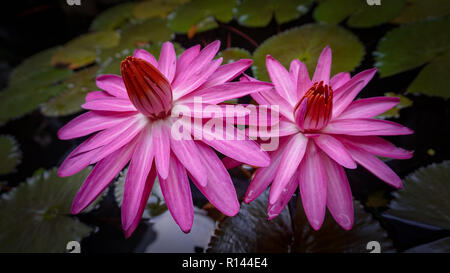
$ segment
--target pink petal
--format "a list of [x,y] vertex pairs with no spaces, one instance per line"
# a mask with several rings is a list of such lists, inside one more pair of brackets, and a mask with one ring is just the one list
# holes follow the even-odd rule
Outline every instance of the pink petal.
[[294,193],[298,186],[298,176],[297,171],[291,178],[286,187],[282,192],[280,196],[277,201],[273,204],[268,203],[268,219],[271,220],[280,214],[286,206]]
[[147,179],[145,183],[145,187],[143,190],[142,194],[142,198],[140,198],[140,202],[136,216],[129,227],[129,228],[124,230],[125,232],[125,238],[129,238],[139,224],[140,220],[145,209],[153,186],[156,178],[156,170],[154,166],[153,166],[150,171],[150,172],[147,177]]
[[293,117],[294,107],[290,104],[283,98],[272,88],[265,91],[262,91],[258,93],[252,93],[251,95],[253,99],[258,102],[258,104],[270,106],[278,106],[278,111],[285,117],[289,120],[294,121],[294,115]]
[[158,175],[165,179],[167,178],[169,170],[170,154],[170,129],[165,125],[163,121],[158,122],[154,122],[152,125],[152,132],[153,140],[155,155],[155,163],[158,173]]
[[184,74],[189,73],[190,69],[189,68],[191,64],[191,63],[198,55],[200,51],[200,45],[196,45],[192,47],[191,47],[183,52],[178,59],[176,66],[176,71],[175,78],[184,78]]
[[91,150],[87,152],[81,153],[79,152],[83,147],[83,143],[82,143],[68,155],[60,166],[58,170],[58,176],[63,177],[67,177],[79,172],[80,171],[90,165],[90,161],[93,156],[98,152],[98,149]]
[[408,128],[396,123],[389,121],[384,120],[368,119],[336,119],[338,120],[333,120],[321,131],[322,133],[337,134],[354,135],[358,136],[371,135],[404,135],[411,134],[414,132]]
[[305,154],[306,149],[308,140],[303,134],[297,133],[291,137],[289,141],[285,145],[285,151],[281,159],[279,167],[276,174],[271,188],[269,201],[272,205],[277,201],[281,194],[283,189],[285,188],[296,171]]
[[135,140],[114,152],[99,162],[86,179],[76,195],[73,202],[71,212],[73,214],[78,214],[99,196],[108,185],[117,175],[129,161],[135,148]]
[[307,149],[304,160],[300,163],[298,181],[299,181],[301,197],[306,216],[310,224],[314,230],[319,230],[324,220],[326,208],[327,188],[326,176],[323,164],[318,150],[315,146],[313,142],[310,142]]
[[400,99],[396,97],[370,97],[372,98],[367,98],[354,101],[336,118],[342,119],[359,118],[371,118],[383,113],[393,107],[399,103]]
[[299,100],[304,96],[306,92],[312,85],[309,75],[306,65],[302,62],[299,61],[299,67],[297,83],[297,96],[298,100]]
[[[197,140],[198,139],[217,150],[217,151],[238,161],[255,166],[268,166],[270,162],[270,159],[266,152],[262,150],[257,143],[245,136],[245,135],[242,131],[235,128],[231,130],[223,130],[222,135],[217,132],[211,132],[207,130],[202,130],[202,126],[196,126],[194,123],[193,130],[193,134]],[[190,124],[185,124],[189,129]]]
[[113,127],[118,124],[124,121],[129,119],[132,114],[128,113],[101,113],[91,111],[80,115],[72,120],[64,126],[58,131],[58,138],[63,140],[76,138],[88,135],[95,132]]
[[172,43],[170,42],[166,42],[164,43],[163,43],[162,47],[158,64],[158,69],[163,73],[170,83],[173,79],[175,75],[176,69],[176,53]]
[[87,102],[82,105],[82,108],[89,110],[105,111],[124,112],[137,112],[137,110],[134,106],[129,100],[113,98],[106,98],[104,99],[98,99]]
[[[376,72],[376,67],[371,69],[365,70],[359,73],[353,77],[348,81],[340,87],[334,90],[333,105],[333,117],[337,116],[344,111],[347,107],[354,99],[359,93],[368,83],[372,79]],[[357,83],[362,82],[363,83]]]
[[250,137],[259,137],[263,138],[272,137],[278,137],[287,136],[298,133],[299,129],[296,124],[290,121],[281,120],[279,123],[274,125],[275,126],[267,127],[263,127],[261,126],[257,128],[259,130],[247,130]]
[[202,186],[206,186],[207,182],[207,174],[202,163],[198,148],[196,143],[191,139],[183,139],[177,140],[171,136],[170,141],[170,146],[172,151],[176,156],[178,160],[189,172]]
[[208,182],[205,187],[199,184],[196,179],[192,180],[197,187],[210,202],[221,212],[228,216],[233,216],[237,214],[240,206],[233,183],[229,174],[224,166],[214,151],[206,145],[198,141],[198,148],[203,165],[207,172]]
[[155,67],[159,68],[158,67],[158,63],[155,57],[150,53],[146,50],[142,49],[136,49],[133,54],[134,57],[137,58],[142,59],[146,61]]
[[[151,131],[149,127],[138,136],[137,144],[130,162],[124,186],[123,202],[121,210],[121,216],[123,229],[126,230],[131,226],[136,219],[142,216],[138,214],[141,210],[141,206],[147,202],[150,191],[153,185],[152,181],[147,181],[152,165],[154,153],[153,149]],[[150,182],[149,186],[146,182]]]
[[338,163],[343,166],[350,169],[355,169],[357,166],[352,158],[341,142],[332,136],[324,134],[321,134],[320,136],[313,138],[316,145],[331,158]]
[[266,61],[266,67],[269,74],[270,78],[273,83],[278,94],[282,97],[293,106],[294,106],[297,100],[296,86],[294,86],[289,73],[280,63],[271,56],[267,54]]
[[88,102],[93,100],[102,99],[110,98],[114,98],[114,97],[110,95],[106,92],[102,91],[91,91],[93,92],[88,92],[85,98],[85,101]]
[[113,96],[121,98],[128,98],[128,96],[125,85],[121,77],[117,75],[111,74],[103,74],[105,75],[101,75],[96,78],[96,86],[105,91]]
[[331,66],[332,60],[332,54],[331,50],[329,46],[326,46],[319,57],[313,77],[312,82],[314,83],[323,81],[324,85],[329,83]]
[[338,139],[345,143],[353,143],[354,145],[367,152],[378,156],[397,159],[410,159],[413,155],[413,151],[408,151],[397,147],[388,141],[382,138],[375,136],[340,136]]
[[224,83],[232,80],[241,74],[250,67],[253,62],[251,59],[240,59],[238,61],[220,66],[207,80],[200,88],[206,88]]
[[222,162],[226,169],[231,169],[239,166],[242,165],[242,162],[240,162],[229,157],[224,157],[222,160]]
[[344,144],[348,150],[355,161],[356,161],[365,168],[379,178],[384,181],[388,184],[396,188],[402,188],[402,182],[395,172],[387,166],[384,162],[373,155],[368,153],[354,145],[349,143]]
[[333,88],[331,89],[336,90],[339,88],[344,84],[351,79],[351,77],[350,73],[346,72],[340,72],[332,77],[330,80],[329,85]]
[[198,53],[197,53],[195,48],[191,51],[187,53],[183,57],[184,53],[180,58],[179,63],[182,61],[187,63],[187,59],[192,59],[190,63],[186,65],[183,65],[182,70],[179,70],[180,73],[176,75],[172,83],[172,90],[179,90],[179,86],[195,74],[206,69],[209,65],[213,59],[220,47],[220,41],[216,41],[211,43]]
[[352,228],[354,221],[354,215],[352,195],[348,180],[345,172],[343,168],[323,153],[321,159],[326,174],[327,190],[326,203],[331,214],[336,221],[343,229],[348,230]]
[[197,90],[182,98],[183,102],[193,102],[196,96],[202,97],[202,103],[215,104],[228,100],[241,97],[251,93],[262,92],[272,89],[272,85],[268,83],[260,82],[229,82],[219,85],[218,85],[204,89]]
[[[183,116],[186,116],[200,118],[204,118],[208,119],[211,118],[240,117],[244,117],[250,115],[250,110],[244,107],[237,107],[237,105],[219,104],[221,105],[203,103],[203,100],[201,105],[194,103],[190,103],[192,102],[186,103],[180,102],[173,107],[172,112],[176,115],[183,114]],[[177,109],[178,106],[185,106],[189,107],[190,111],[189,112],[185,111],[185,107],[181,107]]]
[[215,72],[222,62],[222,58],[213,61],[206,67],[202,70],[200,70],[196,73],[191,75],[175,88],[173,90],[174,100],[177,100],[190,93],[195,90],[199,87]]
[[175,221],[180,227],[181,230],[186,233],[190,232],[192,227],[194,214],[193,209],[193,204],[190,187],[186,171],[182,164],[178,161],[173,154],[170,158],[170,170],[167,179],[159,178],[162,193],[168,208]]
[[280,144],[280,148],[272,153],[271,152],[270,159],[270,165],[266,167],[262,167],[257,169],[254,175],[246,192],[244,199],[244,203],[249,203],[256,199],[261,193],[263,193],[273,180],[280,165],[281,159],[285,151],[286,147],[283,140]]

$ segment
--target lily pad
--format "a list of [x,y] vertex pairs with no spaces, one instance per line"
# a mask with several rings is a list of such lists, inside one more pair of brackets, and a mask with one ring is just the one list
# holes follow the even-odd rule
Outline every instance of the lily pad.
[[400,111],[401,109],[409,107],[413,105],[413,101],[408,98],[408,97],[390,92],[386,93],[385,92],[385,96],[393,97],[397,97],[401,100],[400,101],[396,106],[388,110],[382,114],[378,115],[378,118],[383,118],[381,119],[390,118],[399,118],[400,116]]
[[385,214],[402,219],[440,228],[450,230],[450,203],[447,201],[450,194],[450,161],[445,161],[438,164],[434,163],[426,167],[417,170],[405,178],[403,182],[404,188],[394,193],[395,200],[390,204],[390,208]]
[[368,5],[366,1],[356,0],[326,0],[320,2],[314,12],[314,16],[317,21],[333,24],[337,24],[348,18],[347,23],[348,26],[356,28],[366,28],[376,26],[390,21],[400,14],[402,12],[404,5],[404,0],[393,0],[385,1],[380,5]]
[[47,86],[62,80],[72,75],[72,70],[57,68],[52,67],[50,61],[53,54],[57,51],[61,49],[61,47],[55,47],[40,52],[30,57],[24,61],[13,70],[9,78],[9,85],[26,89],[27,87],[32,89]]
[[56,168],[48,171],[40,170],[35,173],[31,178],[6,194],[0,196],[0,216],[2,220],[0,223],[0,252],[65,252],[68,241],[78,241],[90,234],[94,229],[80,222],[75,218],[70,216],[70,209],[73,198],[81,184],[87,176],[89,171],[87,169],[73,176],[65,178],[58,177]]
[[450,237],[447,237],[442,239],[434,241],[433,242],[417,246],[409,249],[404,252],[407,253],[450,253]]
[[261,27],[269,24],[274,14],[277,22],[281,24],[295,19],[308,12],[311,5],[314,1],[312,0],[289,0],[285,1],[269,0],[242,0],[236,7],[235,15],[240,24],[249,27]]
[[422,69],[418,75],[407,89],[407,93],[418,93],[430,96],[436,96],[444,98],[450,98],[450,90],[447,83],[449,75],[450,67],[450,51],[443,56],[437,57]]
[[377,50],[374,54],[376,61],[375,65],[378,67],[381,77],[389,76],[421,66],[446,54],[450,51],[450,35],[448,35],[448,29],[450,29],[450,18],[439,18],[441,19],[428,20],[420,22],[403,25],[387,33],[385,37],[379,42]]
[[12,119],[20,117],[38,108],[41,104],[46,102],[52,97],[60,93],[64,90],[64,86],[58,85],[56,86],[44,87],[36,89],[23,89],[15,87],[11,87],[7,89],[0,92],[0,125]]
[[146,0],[136,5],[133,10],[133,14],[135,18],[140,19],[146,19],[155,17],[166,18],[168,14],[174,10],[178,6],[184,3],[189,2],[189,0]]
[[405,0],[405,6],[400,15],[391,22],[401,24],[414,22],[429,18],[444,16],[450,14],[450,2],[446,0],[429,0],[425,1],[421,0]]
[[285,67],[289,67],[290,62],[294,59],[298,59],[305,63],[311,76],[313,75],[318,58],[324,47],[328,45],[331,47],[333,56],[331,74],[334,74],[345,71],[350,71],[359,65],[365,53],[364,47],[355,35],[340,26],[316,24],[308,24],[297,28],[293,28],[272,37],[268,39],[255,50],[254,55],[254,64],[252,68],[255,75],[261,80],[269,80],[265,64],[266,55],[269,54],[281,62]]
[[[275,218],[271,221],[267,220],[267,208],[268,190],[250,204],[242,204],[239,214],[234,217],[225,218],[219,225],[210,242],[208,252],[242,253],[283,252],[367,252],[367,243],[374,240],[380,243],[382,251],[392,250],[392,242],[387,238],[387,234],[375,220],[355,201],[355,224],[352,230],[346,231],[339,227],[328,213],[322,228],[318,231],[314,231],[308,223],[302,207],[299,205],[296,210],[294,222],[286,208]],[[292,228],[295,223],[295,229]]]
[[132,11],[136,4],[134,3],[126,3],[118,5],[108,9],[101,13],[95,18],[91,24],[90,29],[94,31],[113,30],[118,28],[126,23],[132,16]]
[[212,29],[218,26],[215,21],[214,18],[222,22],[229,22],[233,17],[233,9],[235,6],[235,1],[223,0],[209,1],[211,0],[193,0],[191,1],[179,6],[168,16],[168,25],[173,31],[181,33],[188,33],[191,28],[194,27],[196,32],[200,32]]
[[17,166],[21,161],[21,152],[17,143],[14,137],[6,135],[2,135],[0,138],[0,175],[4,175],[13,172]]
[[96,58],[96,49],[102,49],[115,47],[119,42],[120,36],[115,31],[110,30],[106,31],[102,31],[86,34],[74,39],[58,50],[53,55],[51,60],[52,66],[64,66],[72,69],[76,69],[85,66],[94,62]]
[[41,106],[41,112],[46,116],[60,116],[72,114],[82,110],[81,105],[85,102],[85,97],[88,92],[96,90],[95,77],[97,76],[98,66],[93,66],[77,73],[67,80],[59,87],[65,90]]
[[241,59],[250,59],[252,58],[251,53],[246,50],[241,48],[235,48],[237,47],[232,48],[228,48],[222,51],[217,54],[217,58],[223,57],[223,63],[225,64],[235,62]]

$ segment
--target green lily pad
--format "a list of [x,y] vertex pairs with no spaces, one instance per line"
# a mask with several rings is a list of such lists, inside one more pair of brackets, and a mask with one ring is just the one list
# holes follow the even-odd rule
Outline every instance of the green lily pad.
[[242,0],[236,7],[235,15],[240,24],[249,27],[260,27],[265,26],[270,23],[273,15],[274,15],[277,22],[281,24],[295,19],[308,12],[311,5],[314,1],[312,0],[289,0],[285,1],[269,0]]
[[18,118],[36,109],[43,103],[47,102],[50,98],[60,93],[64,90],[64,86],[59,85],[53,86],[40,88],[36,89],[20,89],[13,87],[7,89],[0,92],[0,125],[12,119]]
[[436,96],[444,98],[450,98],[450,90],[447,83],[449,75],[450,67],[450,50],[448,53],[442,56],[437,57],[424,67],[408,88],[406,93],[418,93],[430,96]]
[[84,103],[86,94],[97,89],[95,81],[95,77],[97,76],[98,66],[93,66],[78,72],[68,79],[59,87],[65,90],[41,106],[41,112],[46,116],[54,117],[72,114],[82,110],[81,105]]
[[178,6],[184,3],[189,2],[189,0],[146,0],[136,5],[133,10],[133,14],[135,18],[140,19],[146,19],[155,17],[166,18],[168,14],[174,10]]
[[405,0],[405,6],[401,14],[392,21],[394,23],[401,24],[414,22],[429,18],[444,16],[450,14],[450,2],[446,0],[429,0],[425,1],[421,0]]
[[64,66],[72,69],[76,69],[85,66],[94,62],[96,58],[96,49],[102,49],[115,47],[119,43],[120,37],[115,31],[110,30],[106,31],[102,31],[86,34],[74,39],[58,50],[53,55],[51,60],[52,66]]
[[345,71],[350,71],[359,65],[365,53],[364,47],[355,35],[339,26],[316,24],[308,24],[297,28],[290,29],[280,34],[274,36],[268,39],[255,50],[254,55],[254,64],[252,68],[255,76],[262,80],[269,80],[265,64],[266,55],[270,54],[279,61],[286,67],[289,67],[290,62],[294,59],[298,59],[306,64],[311,77],[313,75],[318,58],[324,47],[328,45],[331,47],[333,56],[331,74],[334,74]]
[[233,17],[233,9],[235,6],[235,1],[223,0],[209,1],[211,0],[193,0],[191,1],[179,6],[168,16],[168,26],[176,32],[183,33],[188,33],[191,28],[195,26],[196,28],[196,32],[200,32],[212,29],[218,26],[214,19],[214,18],[222,22],[229,22]]
[[80,222],[75,218],[70,216],[70,209],[72,201],[78,189],[88,174],[89,170],[87,169],[73,176],[65,178],[58,177],[56,168],[48,171],[40,170],[35,173],[31,178],[6,194],[0,196],[0,217],[2,220],[0,223],[0,252],[65,252],[68,241],[81,241],[82,238],[88,236],[94,229]]
[[[167,211],[168,209],[165,203],[159,184],[158,178],[156,178],[150,195],[148,200],[147,205],[143,213],[143,217],[146,218],[155,217],[160,215]],[[120,173],[118,178],[114,184],[114,194],[117,204],[121,207],[123,202],[124,186],[128,168]]]
[[366,28],[376,26],[390,21],[400,14],[402,12],[404,5],[404,0],[393,0],[385,1],[380,5],[368,5],[366,1],[356,0],[326,0],[320,2],[314,12],[314,16],[317,21],[333,24],[337,24],[348,18],[347,23],[348,26],[356,28]]
[[95,18],[91,24],[90,29],[94,31],[113,30],[118,28],[126,23],[132,16],[132,11],[136,4],[134,3],[123,3],[125,4],[120,4],[108,9],[101,13]]
[[0,138],[0,175],[4,175],[13,172],[17,166],[21,161],[21,152],[17,143],[14,137],[6,135],[2,135]]
[[395,200],[390,203],[390,208],[385,214],[402,219],[419,223],[433,226],[444,229],[450,230],[450,204],[447,199],[450,193],[450,161],[445,161],[438,164],[434,163],[426,167],[417,170],[406,177],[403,182],[404,188],[394,193]]
[[449,52],[450,50],[450,35],[447,34],[450,27],[450,18],[439,18],[441,19],[430,20],[403,25],[387,33],[385,37],[379,42],[377,50],[374,54],[376,61],[375,65],[378,67],[381,77],[389,76],[421,66]]
[[223,57],[223,64],[225,64],[235,62],[241,59],[250,59],[252,58],[251,53],[244,49],[235,47],[233,48],[228,48],[222,51],[221,51],[217,54],[217,58]]
[[[369,252],[366,248],[367,243],[374,240],[380,243],[382,251],[392,250],[392,242],[387,238],[387,234],[381,227],[359,204],[355,202],[355,224],[352,230],[346,231],[339,227],[328,213],[322,228],[318,231],[314,231],[307,221],[301,204],[297,207],[294,222],[286,208],[275,218],[271,221],[267,220],[267,208],[268,190],[250,204],[242,204],[239,214],[234,217],[228,217],[220,223],[210,241],[208,252],[242,253],[283,252]],[[295,223],[295,229],[292,228]]]
[[396,106],[377,116],[379,118],[385,119],[386,118],[397,118],[401,115],[399,113],[401,109],[409,107],[413,105],[413,101],[408,98],[408,97],[390,92],[387,93],[385,93],[385,96],[393,97],[397,97],[400,98],[400,101]]
[[411,248],[405,251],[405,253],[450,253],[450,237],[447,237],[433,242],[421,245]]

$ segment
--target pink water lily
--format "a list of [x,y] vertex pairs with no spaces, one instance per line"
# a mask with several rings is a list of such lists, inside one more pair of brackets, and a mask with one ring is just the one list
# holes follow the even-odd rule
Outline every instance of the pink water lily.
[[[249,203],[255,199],[271,184],[268,209],[269,220],[276,217],[284,208],[299,186],[303,208],[311,226],[316,230],[322,225],[327,207],[333,217],[341,227],[347,230],[352,228],[354,220],[352,195],[344,168],[354,169],[359,164],[388,184],[396,188],[402,188],[401,179],[381,160],[377,156],[399,159],[409,159],[413,153],[397,147],[378,136],[412,134],[412,130],[392,122],[373,118],[395,106],[400,100],[394,97],[377,97],[354,100],[376,73],[376,69],[368,69],[351,77],[349,73],[338,73],[330,79],[332,52],[327,46],[320,55],[312,80],[304,63],[297,60],[291,61],[289,72],[276,60],[268,55],[266,59],[266,65],[270,78],[274,84],[274,90],[250,94],[260,105],[280,105],[280,145],[278,149],[270,153],[271,165],[257,170],[246,193],[244,202]],[[256,81],[249,77],[242,77],[242,81]]]
[[[222,58],[213,59],[220,47],[220,41],[215,41],[201,50],[199,45],[189,48],[177,58],[173,45],[169,41],[163,44],[159,60],[145,50],[136,50],[132,56],[126,58],[121,65],[121,75],[102,75],[96,78],[97,87],[102,90],[88,93],[83,108],[90,111],[75,118],[57,132],[60,139],[70,139],[92,135],[70,153],[58,170],[59,176],[70,176],[80,171],[89,165],[96,164],[75,197],[72,208],[72,213],[79,213],[93,201],[130,161],[125,182],[122,210],[122,224],[127,238],[135,230],[141,217],[156,177],[158,176],[162,192],[168,208],[176,222],[184,232],[189,232],[193,222],[193,206],[188,176],[213,205],[227,216],[235,215],[239,209],[239,204],[233,184],[228,173],[213,149],[235,159],[252,165],[267,166],[270,160],[267,154],[252,140],[200,140],[192,138],[177,139],[172,136],[171,127],[180,118],[170,112],[177,106],[184,106],[191,110],[193,99],[200,96],[205,104],[212,105],[255,92],[262,92],[271,88],[272,84],[257,82],[231,82],[251,65],[253,61],[245,59],[221,66]],[[194,125],[194,131],[202,130]]]

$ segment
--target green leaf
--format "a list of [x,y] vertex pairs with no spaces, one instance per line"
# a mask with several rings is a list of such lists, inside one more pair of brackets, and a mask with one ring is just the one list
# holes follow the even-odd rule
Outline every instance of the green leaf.
[[40,88],[36,89],[20,89],[13,87],[7,89],[0,92],[0,125],[12,119],[20,117],[34,110],[38,107],[43,103],[47,102],[50,98],[60,93],[64,90],[64,86],[59,85],[53,86]]
[[237,47],[232,48],[228,48],[222,51],[217,54],[217,58],[223,57],[223,63],[225,64],[235,62],[241,59],[250,59],[252,58],[251,53],[246,50],[241,48],[235,48]]
[[318,58],[326,45],[331,46],[333,57],[331,75],[335,74],[339,72],[350,71],[359,65],[365,53],[364,47],[355,35],[339,26],[315,24],[309,24],[296,28],[290,29],[280,34],[273,36],[268,39],[255,50],[254,55],[254,64],[252,68],[255,76],[262,80],[269,80],[265,64],[266,55],[269,54],[281,62],[285,67],[289,67],[290,62],[294,59],[298,59],[306,64],[311,77],[313,75]]
[[[381,227],[378,222],[374,220],[370,214],[366,213],[360,204],[355,201],[355,223],[353,229],[349,231],[344,230],[327,214],[324,224],[319,231],[314,231],[307,221],[300,200],[293,222],[287,208],[283,210],[280,215],[271,221],[267,220],[267,208],[268,190],[250,204],[242,204],[238,215],[226,218],[219,225],[210,241],[208,252],[235,253],[290,252],[367,252],[366,245],[369,241],[380,241],[382,251],[392,250],[392,242],[387,238],[387,234]],[[292,228],[295,223],[295,230]]]
[[274,15],[277,22],[281,24],[295,19],[308,12],[313,0],[289,0],[285,1],[269,0],[242,0],[236,7],[235,15],[240,24],[249,27],[260,27],[265,26],[270,23],[273,15]]
[[405,0],[405,6],[400,15],[391,22],[401,24],[419,21],[427,18],[431,18],[443,16],[450,14],[450,2],[447,0],[429,0],[425,1],[421,0]]
[[14,137],[7,135],[2,135],[0,138],[0,175],[4,175],[13,172],[17,166],[21,161],[21,152],[17,143]]
[[66,252],[66,244],[70,241],[78,241],[90,234],[94,229],[80,222],[75,218],[70,216],[70,209],[72,201],[78,189],[88,174],[89,170],[87,169],[73,176],[65,178],[58,177],[56,169],[46,171],[42,170],[37,172],[25,182],[9,192],[0,196],[0,217],[2,220],[0,223],[0,252]]
[[420,168],[406,177],[403,181],[404,188],[394,193],[395,200],[390,204],[390,208],[385,214],[402,219],[450,230],[450,203],[447,201],[450,194],[450,161],[445,161],[438,164],[434,163],[426,167]]
[[386,93],[385,92],[385,96],[393,97],[397,97],[400,98],[400,101],[396,106],[377,116],[379,118],[385,119],[386,118],[399,118],[400,116],[400,111],[401,109],[409,107],[413,105],[413,101],[408,98],[408,97],[390,92]]
[[222,22],[229,22],[233,17],[233,9],[235,6],[235,1],[223,0],[209,1],[211,0],[194,0],[177,7],[168,17],[168,24],[170,28],[176,32],[183,33],[187,33],[192,27],[196,26],[196,32],[200,32],[215,28],[218,25],[210,18],[214,18]]
[[96,90],[95,77],[97,76],[98,68],[97,66],[93,66],[78,72],[68,79],[59,87],[65,90],[41,106],[41,112],[46,116],[54,117],[72,114],[82,110],[81,105],[85,102],[85,97],[88,92]]
[[337,24],[348,18],[347,25],[356,28],[366,28],[376,26],[388,22],[400,14],[404,6],[404,0],[393,0],[385,1],[380,5],[368,5],[366,1],[356,0],[326,0],[320,2],[314,12],[314,16],[317,21],[333,24]]
[[434,241],[433,242],[417,246],[409,249],[404,252],[407,253],[450,253],[450,237],[447,237],[442,239]]
[[389,76],[415,68],[423,65],[436,58],[449,52],[450,48],[450,35],[448,35],[448,29],[450,29],[450,18],[442,18],[440,19],[423,21],[400,26],[400,27],[388,32],[384,38],[382,38],[378,45],[377,51],[374,53],[376,62],[375,64],[379,69],[381,77]]
[[448,53],[442,56],[437,57],[424,67],[408,88],[406,93],[418,93],[430,96],[436,96],[444,98],[450,98],[450,90],[448,87],[448,80],[450,68],[450,51]]
[[146,0],[136,5],[133,10],[133,15],[138,19],[146,19],[156,17],[164,18],[178,6],[184,3],[189,2],[189,0]]
[[96,49],[102,49],[115,47],[119,42],[120,36],[115,31],[110,30],[106,31],[102,31],[85,34],[72,40],[63,47],[57,50],[53,55],[51,60],[52,66],[63,66],[68,67],[71,69],[76,69],[85,66],[94,62],[96,57]]
[[132,16],[132,11],[136,4],[134,3],[126,3],[118,5],[108,9],[101,13],[95,18],[91,24],[90,29],[94,31],[113,30],[118,28],[126,23]]

